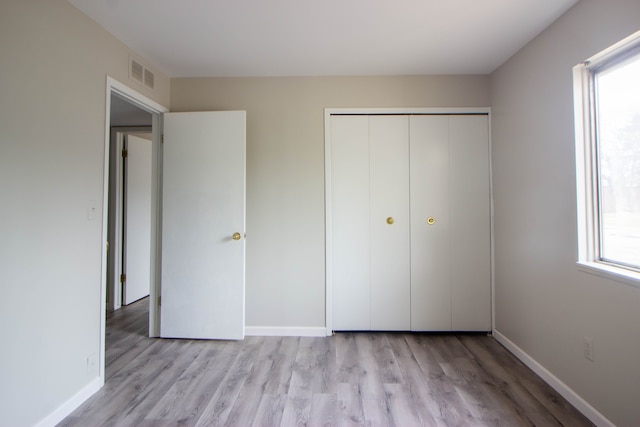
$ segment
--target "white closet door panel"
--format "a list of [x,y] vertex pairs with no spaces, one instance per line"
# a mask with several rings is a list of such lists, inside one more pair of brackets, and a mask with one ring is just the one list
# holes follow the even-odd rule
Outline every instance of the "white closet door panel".
[[490,241],[490,193],[488,119],[486,115],[450,116],[451,183],[451,226],[452,258],[452,330],[479,331],[491,330]]
[[[411,329],[417,331],[442,331],[451,330],[450,244],[449,175],[449,117],[441,115],[424,115],[410,117],[410,142],[411,158],[410,162],[411,180]],[[428,218],[433,218],[434,223],[429,225]]]
[[331,119],[331,199],[333,288],[333,329],[338,330],[370,330],[369,305],[369,165],[369,118],[365,116],[341,116],[333,115]]
[[[408,116],[370,116],[370,123],[370,215],[371,227],[370,260],[371,265],[370,292],[371,330],[410,330],[410,254],[409,225],[409,172]],[[387,222],[387,218],[392,218],[393,225]]]

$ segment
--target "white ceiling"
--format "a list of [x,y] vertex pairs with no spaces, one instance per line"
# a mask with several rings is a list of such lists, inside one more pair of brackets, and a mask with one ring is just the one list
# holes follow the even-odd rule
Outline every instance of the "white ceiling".
[[68,0],[74,5],[170,77],[259,76],[374,75],[450,74],[489,74],[572,6],[578,0],[134,0]]

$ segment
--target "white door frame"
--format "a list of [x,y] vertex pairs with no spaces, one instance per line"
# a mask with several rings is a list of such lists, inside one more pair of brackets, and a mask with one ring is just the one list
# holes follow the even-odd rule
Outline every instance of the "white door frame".
[[168,112],[167,108],[123,84],[108,75],[106,81],[106,95],[103,178],[102,247],[101,273],[100,352],[100,364],[99,375],[102,385],[105,379],[106,298],[107,284],[107,254],[108,230],[108,205],[110,144],[111,138],[110,120],[111,106],[111,95],[116,94],[136,106],[152,114],[152,194],[151,201],[153,214],[151,220],[151,242],[152,254],[149,320],[149,337],[155,337],[159,336],[159,319],[157,301],[157,296],[159,295],[161,235],[160,231],[161,223],[161,178],[162,156],[161,143],[162,121],[162,114]]
[[[331,115],[367,115],[404,114],[408,115],[415,114],[486,114],[491,117],[491,107],[451,107],[449,108],[325,108],[324,113],[325,168],[325,293],[325,313],[326,333],[327,337],[333,334],[333,267],[331,262],[333,249],[331,233],[332,227],[331,160]],[[493,262],[494,258],[493,217],[493,201],[492,184],[490,180],[491,236],[491,268],[492,330],[495,323],[494,282],[494,269]],[[491,144],[490,118],[489,120],[489,149],[491,154]],[[489,172],[492,177],[491,162],[491,155],[489,159]]]

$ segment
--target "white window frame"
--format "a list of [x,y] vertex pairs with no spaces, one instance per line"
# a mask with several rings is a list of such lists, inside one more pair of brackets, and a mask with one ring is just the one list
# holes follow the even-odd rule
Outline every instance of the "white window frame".
[[595,101],[594,92],[594,75],[602,68],[640,53],[640,30],[630,36],[579,64],[573,68],[574,88],[575,140],[577,197],[578,253],[578,269],[582,271],[634,286],[640,287],[640,272],[612,263],[600,260],[600,255],[598,173],[596,146],[597,130],[593,110]]

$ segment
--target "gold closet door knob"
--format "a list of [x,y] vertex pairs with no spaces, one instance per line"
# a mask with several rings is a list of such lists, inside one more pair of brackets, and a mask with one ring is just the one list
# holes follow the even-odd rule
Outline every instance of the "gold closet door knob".
[[237,232],[233,234],[232,237],[233,240],[237,240],[236,241],[241,239],[241,234]]
[[388,217],[386,220],[387,224],[391,225],[394,224],[394,218],[392,217]]
[[435,222],[435,218],[431,217],[429,217],[430,218],[427,218],[426,222],[428,223],[426,224],[433,225]]

